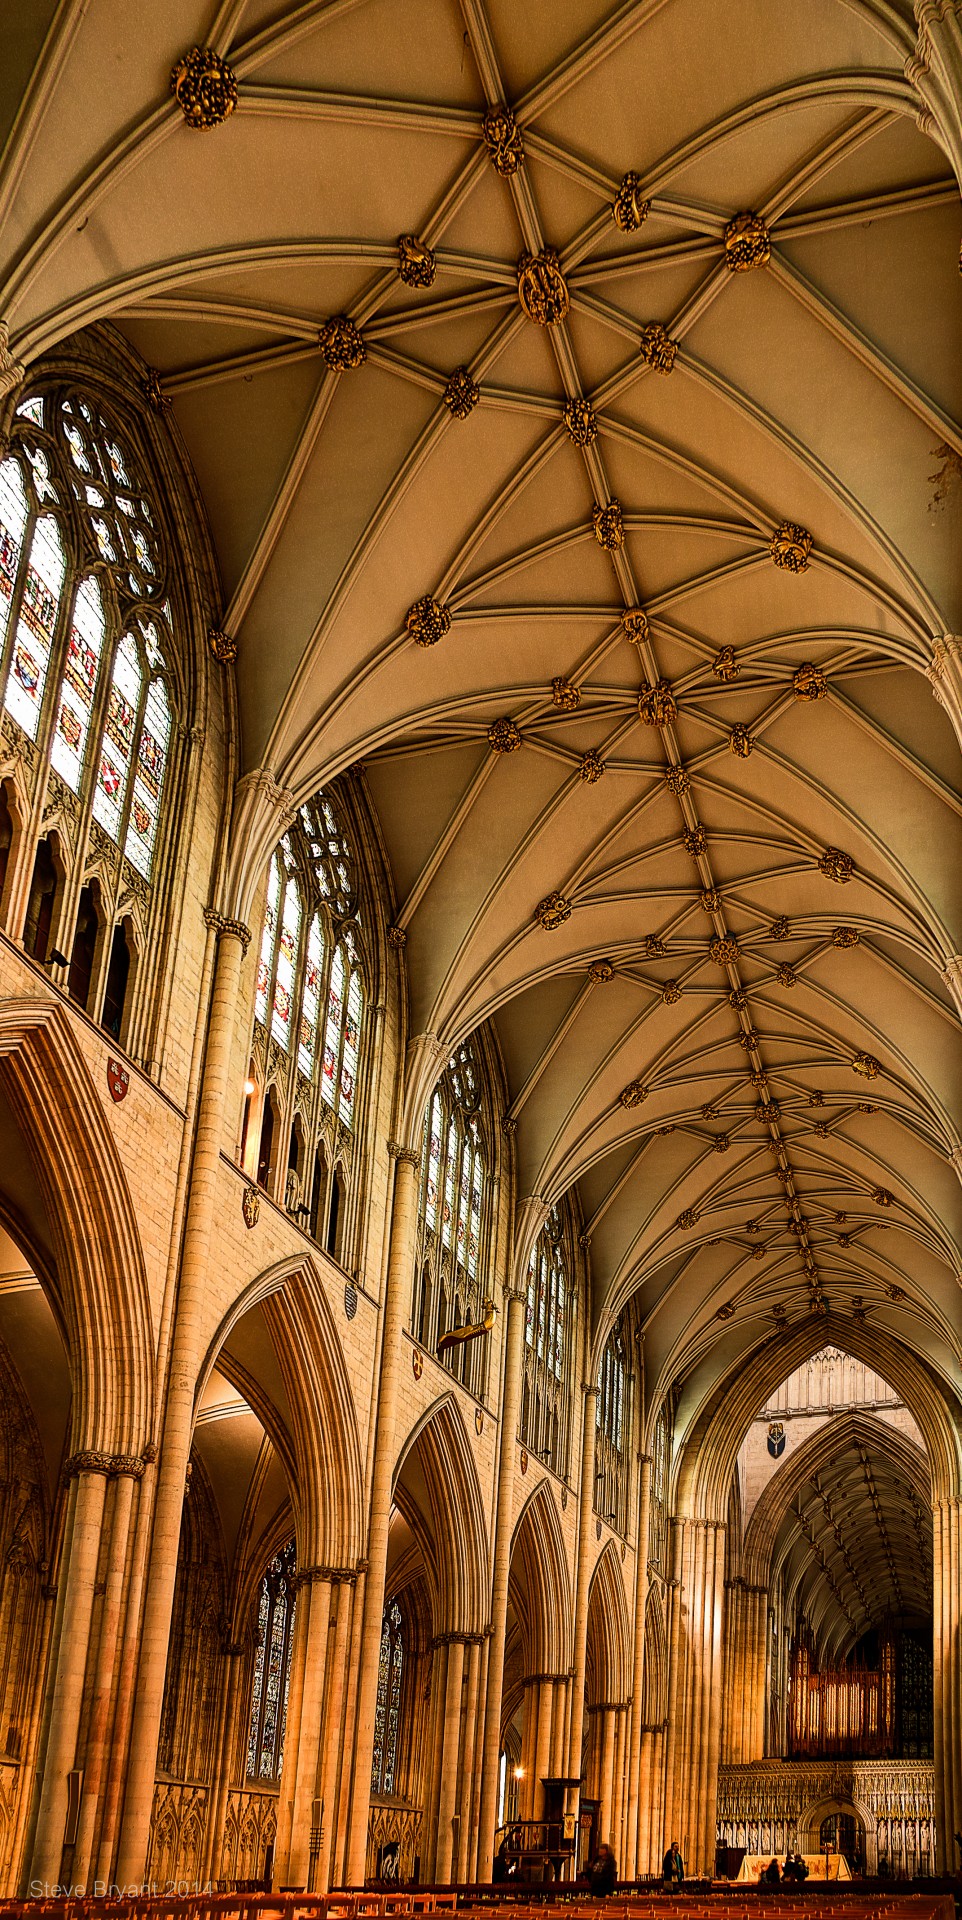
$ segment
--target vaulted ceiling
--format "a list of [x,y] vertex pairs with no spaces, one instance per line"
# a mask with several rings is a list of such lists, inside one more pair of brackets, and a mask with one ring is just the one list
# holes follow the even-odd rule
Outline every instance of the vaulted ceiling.
[[[222,574],[224,630],[236,641],[243,761],[299,796],[361,762],[392,863],[410,987],[411,1032],[451,1044],[492,1018],[504,1053],[521,1193],[543,1207],[576,1182],[590,1242],[598,1338],[627,1297],[639,1295],[652,1394],[693,1365],[717,1372],[776,1326],[825,1309],[887,1327],[958,1383],[962,1225],[962,1050],[951,964],[962,949],[962,798],[958,741],[933,689],[962,616],[959,558],[962,392],[958,190],[947,153],[918,123],[934,85],[910,5],[877,0],[314,0],[293,8],[257,0],[175,0],[130,19],[112,0],[34,0],[10,26],[0,308],[14,357],[28,365],[86,323],[109,320],[156,370],[198,477]],[[237,111],[210,131],[188,128],[169,90],[170,68],[195,43],[228,58],[238,86]],[[528,306],[519,300],[518,257],[548,250]],[[424,598],[442,608],[418,645],[407,615]],[[401,278],[398,237],[421,243]]]

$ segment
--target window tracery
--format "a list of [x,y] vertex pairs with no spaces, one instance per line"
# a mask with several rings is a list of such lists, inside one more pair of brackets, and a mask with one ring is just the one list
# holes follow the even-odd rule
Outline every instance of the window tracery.
[[[487,1285],[485,1256],[489,1209],[488,1148],[482,1114],[483,1081],[480,1061],[471,1041],[457,1049],[436,1087],[426,1111],[422,1143],[419,1219],[420,1225],[412,1324],[418,1339],[433,1352],[444,1332],[481,1321]],[[476,1396],[483,1394],[488,1341],[477,1340],[446,1351],[443,1364]]]
[[395,1598],[387,1606],[383,1615],[379,1660],[371,1786],[372,1795],[391,1796],[396,1792],[398,1740],[405,1655],[402,1613]]
[[563,1204],[553,1208],[534,1247],[529,1267],[526,1298],[524,1367],[519,1435],[526,1447],[556,1473],[564,1477],[568,1464],[570,1417],[570,1380],[573,1339],[574,1298],[569,1225]]
[[599,1369],[596,1408],[596,1478],[594,1510],[621,1534],[627,1532],[627,1508],[631,1442],[631,1386],[626,1329],[622,1318],[615,1326],[605,1347]]
[[[97,966],[75,970],[73,982],[84,981],[87,1011],[100,1011],[117,928],[126,941],[125,916],[132,915],[143,936],[172,770],[177,672],[173,567],[154,491],[130,431],[114,425],[107,408],[88,391],[62,384],[28,395],[16,410],[9,452],[0,465],[0,752],[16,769],[21,815],[31,812],[36,787],[45,786],[46,824],[56,817],[56,845],[48,830],[38,843],[24,945],[42,960],[54,943],[69,953],[77,910],[95,912]],[[115,993],[111,1005],[112,1031],[120,1032]],[[40,944],[34,922],[45,901]]]
[[296,1545],[292,1539],[271,1559],[261,1580],[258,1598],[247,1751],[247,1776],[249,1780],[279,1779],[282,1766],[296,1599]]
[[285,1204],[332,1255],[339,1258],[345,1237],[345,1206],[353,1165],[357,1091],[365,1000],[365,954],[354,853],[334,795],[322,792],[300,811],[271,858],[255,990],[254,1075],[265,1088],[257,1175],[267,1186],[280,1186],[279,1154],[284,1140],[288,1141],[282,1188]]

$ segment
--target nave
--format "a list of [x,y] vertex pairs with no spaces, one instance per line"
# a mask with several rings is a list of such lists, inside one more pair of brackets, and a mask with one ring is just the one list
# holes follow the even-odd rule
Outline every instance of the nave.
[[0,1890],[15,1901],[157,1886],[189,1894],[491,1886],[496,1863],[525,1888],[568,1887],[610,1846],[621,1882],[656,1881],[675,1837],[689,1878],[733,1882],[748,1862],[796,1851],[903,1892],[962,1869],[962,893],[962,321],[959,272],[962,68],[956,0],[179,0],[132,15],[115,0],[25,0],[0,26]]

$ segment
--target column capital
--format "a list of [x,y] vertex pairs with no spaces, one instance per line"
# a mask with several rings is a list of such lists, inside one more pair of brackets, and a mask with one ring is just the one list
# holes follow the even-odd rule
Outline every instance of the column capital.
[[99,1473],[108,1478],[127,1476],[138,1480],[142,1477],[147,1465],[152,1463],[157,1457],[157,1449],[149,1445],[140,1456],[112,1454],[100,1450],[88,1449],[81,1450],[70,1456],[64,1464],[63,1477],[68,1480],[82,1473]]
[[333,1585],[342,1584],[353,1584],[357,1577],[356,1569],[321,1564],[299,1569],[295,1575],[295,1586],[325,1583]]
[[460,1644],[464,1646],[481,1645],[486,1637],[485,1631],[473,1632],[462,1630],[447,1630],[433,1636],[430,1643],[432,1649],[448,1645]]
[[420,1156],[415,1149],[406,1147],[397,1141],[392,1140],[388,1142],[388,1155],[399,1164],[408,1164],[415,1168],[419,1166]]
[[252,937],[250,928],[242,921],[225,917],[212,907],[207,905],[204,910],[204,919],[207,926],[217,934],[218,938],[226,935],[240,940],[245,956]]
[[586,1398],[598,1396],[600,1389],[597,1383],[582,1382],[582,1393]]

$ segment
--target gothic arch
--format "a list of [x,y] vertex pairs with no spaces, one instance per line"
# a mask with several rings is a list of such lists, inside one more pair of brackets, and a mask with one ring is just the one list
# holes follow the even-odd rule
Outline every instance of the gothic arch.
[[522,1636],[524,1669],[527,1673],[560,1673],[568,1666],[571,1628],[571,1601],[567,1564],[560,1524],[550,1482],[543,1478],[526,1502],[516,1523],[512,1540],[509,1591]]
[[126,1175],[108,1123],[104,1104],[65,1011],[52,1000],[7,999],[0,1004],[0,1087],[30,1158],[49,1225],[51,1257],[37,1259],[37,1269],[53,1295],[68,1349],[73,1389],[72,1448],[135,1457],[153,1437],[153,1328],[142,1249]]
[[650,1727],[663,1725],[667,1717],[668,1691],[668,1670],[666,1630],[663,1605],[658,1593],[654,1591],[649,1594],[645,1620],[645,1657],[642,1710],[643,1725]]
[[487,1623],[488,1597],[488,1546],[482,1494],[463,1416],[453,1394],[436,1401],[406,1439],[397,1458],[394,1479],[394,1500],[414,1534],[432,1578],[435,1631],[482,1632]]
[[887,1450],[927,1502],[930,1498],[929,1477],[925,1459],[918,1448],[895,1429],[856,1411],[827,1422],[783,1462],[766,1486],[748,1522],[742,1550],[743,1579],[750,1587],[767,1584],[778,1533],[796,1493],[810,1475],[830,1463],[847,1439],[860,1439],[875,1454],[883,1437]]
[[[355,1407],[346,1366],[320,1276],[312,1257],[298,1254],[259,1274],[237,1299],[214,1336],[198,1376],[196,1406],[214,1364],[236,1380],[287,1466],[297,1526],[299,1564],[354,1567],[361,1551],[362,1468]],[[232,1332],[247,1314],[260,1309],[282,1375],[290,1410],[290,1428],[254,1377],[245,1370],[242,1380],[226,1349]]]
[[[770,1392],[826,1342],[826,1320],[812,1315],[781,1335],[776,1335],[738,1363],[693,1419],[678,1458],[674,1510],[678,1516],[724,1522],[727,1514],[728,1493],[738,1451],[749,1422]],[[960,1447],[962,1413],[945,1386],[908,1349],[877,1326],[871,1329],[846,1321],[833,1329],[836,1339],[857,1358],[882,1374],[898,1390],[917,1422],[925,1442],[931,1476],[933,1500],[958,1497],[962,1486]]]
[[594,1569],[589,1590],[587,1626],[586,1691],[591,1705],[625,1703],[631,1692],[631,1637],[628,1610],[620,1564],[613,1543],[609,1539]]

